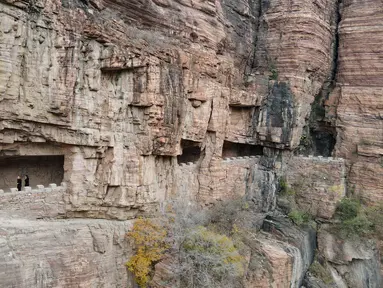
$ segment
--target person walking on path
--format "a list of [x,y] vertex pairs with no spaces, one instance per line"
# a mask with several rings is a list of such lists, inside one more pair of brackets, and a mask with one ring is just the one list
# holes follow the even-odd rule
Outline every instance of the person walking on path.
[[17,187],[18,191],[21,191],[22,184],[22,180],[20,176],[18,176],[17,179]]
[[29,187],[29,179],[28,175],[25,175],[24,184],[25,182],[24,186],[26,187]]

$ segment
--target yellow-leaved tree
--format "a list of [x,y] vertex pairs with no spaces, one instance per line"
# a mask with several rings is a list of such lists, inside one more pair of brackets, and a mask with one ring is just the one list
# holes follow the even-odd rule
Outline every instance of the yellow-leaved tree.
[[168,248],[166,241],[166,237],[167,233],[165,228],[149,219],[137,219],[134,224],[132,230],[127,235],[128,239],[132,240],[135,248],[135,253],[126,264],[129,270],[134,274],[138,285],[143,288],[145,287],[150,279],[150,275],[156,262],[160,261],[164,254]]

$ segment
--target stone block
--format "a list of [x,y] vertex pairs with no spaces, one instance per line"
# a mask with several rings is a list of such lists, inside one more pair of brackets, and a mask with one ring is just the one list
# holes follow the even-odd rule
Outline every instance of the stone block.
[[40,190],[42,190],[43,192],[44,188],[44,185],[37,185],[37,189]]
[[10,188],[10,189],[12,193],[15,192],[19,192],[17,188]]
[[4,190],[0,189],[0,194],[3,194],[4,192]]
[[52,184],[49,184],[49,186],[52,190],[53,189],[57,188],[57,185],[54,183],[50,183]]
[[32,188],[30,187],[25,187],[24,190],[26,192],[31,192],[32,190]]

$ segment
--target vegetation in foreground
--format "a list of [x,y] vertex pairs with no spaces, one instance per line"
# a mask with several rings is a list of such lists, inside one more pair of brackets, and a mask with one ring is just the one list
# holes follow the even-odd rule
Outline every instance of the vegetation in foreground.
[[239,212],[248,210],[247,202],[239,201],[234,201],[226,206],[217,207],[211,211],[198,210],[191,205],[178,201],[171,204],[161,219],[136,219],[131,232],[127,233],[127,238],[132,242],[134,249],[134,254],[126,264],[135,277],[137,284],[141,287],[147,287],[153,275],[155,265],[169,254],[177,261],[173,268],[174,275],[181,287],[207,287],[212,288],[217,287],[237,287],[245,271],[245,259],[240,252],[240,242],[236,236],[239,232],[238,228],[241,224],[237,222],[237,218],[242,220],[247,217],[237,217]]

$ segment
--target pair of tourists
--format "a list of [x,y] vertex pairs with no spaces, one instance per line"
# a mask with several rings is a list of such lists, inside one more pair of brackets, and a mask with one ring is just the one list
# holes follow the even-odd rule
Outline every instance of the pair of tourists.
[[[21,191],[22,185],[22,180],[20,176],[18,176],[17,179],[17,187],[18,191]],[[24,185],[25,187],[29,187],[29,179],[28,175],[25,175],[24,181]]]

